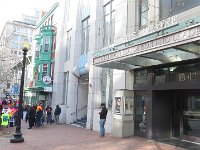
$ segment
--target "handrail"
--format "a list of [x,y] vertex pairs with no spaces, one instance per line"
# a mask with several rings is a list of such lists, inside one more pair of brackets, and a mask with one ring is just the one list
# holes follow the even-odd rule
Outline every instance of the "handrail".
[[[87,107],[87,105],[77,110],[77,112],[78,112],[83,109]],[[72,113],[70,114],[72,115],[76,113],[76,111]]]

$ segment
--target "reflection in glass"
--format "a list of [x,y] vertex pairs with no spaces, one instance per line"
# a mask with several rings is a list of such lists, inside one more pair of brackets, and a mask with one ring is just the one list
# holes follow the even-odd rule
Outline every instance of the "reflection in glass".
[[187,98],[184,102],[184,109],[183,116],[184,114],[183,127],[183,131],[184,135],[193,136],[195,136],[200,137],[200,96],[188,96],[188,100]]
[[135,115],[135,130],[137,130],[141,132],[145,132],[146,130],[146,110],[145,101],[145,97],[142,95],[136,95],[135,98],[135,108],[136,106]]

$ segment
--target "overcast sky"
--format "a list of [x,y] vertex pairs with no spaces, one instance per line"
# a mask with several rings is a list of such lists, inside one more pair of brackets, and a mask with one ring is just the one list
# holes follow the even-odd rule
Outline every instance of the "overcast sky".
[[4,24],[6,21],[19,20],[19,19],[23,13],[24,14],[29,15],[33,13],[33,9],[36,8],[46,11],[48,11],[53,5],[53,4],[57,2],[59,0],[0,0],[0,34],[2,31],[2,27],[3,29]]

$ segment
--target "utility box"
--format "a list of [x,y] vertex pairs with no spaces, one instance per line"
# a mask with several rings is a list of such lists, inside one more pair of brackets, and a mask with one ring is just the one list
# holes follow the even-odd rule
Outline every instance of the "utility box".
[[117,137],[126,137],[133,136],[134,134],[134,117],[133,119],[134,113],[134,92],[131,90],[120,89],[115,91],[114,107],[113,124],[112,132],[112,136]]

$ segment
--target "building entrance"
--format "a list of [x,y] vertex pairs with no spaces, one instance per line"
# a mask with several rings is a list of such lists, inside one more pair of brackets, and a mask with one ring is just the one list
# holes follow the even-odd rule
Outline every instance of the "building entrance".
[[186,93],[184,89],[184,95],[183,92],[175,92],[174,97],[172,115],[172,136],[176,138],[181,138],[179,139],[195,142],[200,143],[200,91],[194,92],[193,90],[193,92],[189,90],[188,89]]

